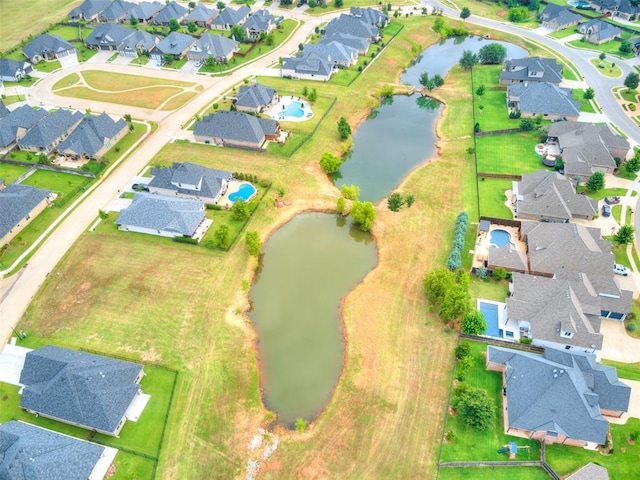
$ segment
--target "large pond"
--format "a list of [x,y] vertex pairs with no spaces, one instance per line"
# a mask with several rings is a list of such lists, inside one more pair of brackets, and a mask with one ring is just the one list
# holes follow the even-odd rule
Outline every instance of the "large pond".
[[344,358],[344,340],[340,310],[341,300],[377,263],[377,251],[372,237],[351,226],[349,220],[329,214],[309,213],[298,215],[272,235],[264,247],[263,262],[250,293],[253,309],[251,315],[259,341],[257,345],[261,366],[261,385],[266,406],[278,414],[278,422],[292,426],[297,418],[315,419],[329,400],[341,374]]

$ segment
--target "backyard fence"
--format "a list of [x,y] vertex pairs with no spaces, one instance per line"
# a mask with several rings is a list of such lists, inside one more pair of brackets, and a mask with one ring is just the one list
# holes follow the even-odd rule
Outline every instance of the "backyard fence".
[[521,129],[519,128],[512,128],[510,129],[506,129],[487,131],[479,131],[475,133],[476,138],[477,137],[482,137],[496,135],[505,134],[516,133],[521,131]]
[[505,179],[521,181],[522,177],[521,175],[503,174],[491,173],[478,173],[477,177],[482,178],[488,178]]
[[8,159],[10,158],[0,158],[0,163],[26,167],[39,169],[81,176],[93,179],[95,176],[93,173],[71,168],[58,166],[54,165],[49,165],[30,162]]
[[517,220],[511,220],[502,218],[490,217],[486,216],[482,216],[481,215],[480,220],[486,220],[493,224],[501,225],[520,228],[521,226],[521,222]]
[[497,338],[460,333],[459,335],[460,339],[466,339],[480,342],[490,344],[496,346],[526,351],[534,353],[544,353],[544,348],[542,347],[513,342],[497,339]]

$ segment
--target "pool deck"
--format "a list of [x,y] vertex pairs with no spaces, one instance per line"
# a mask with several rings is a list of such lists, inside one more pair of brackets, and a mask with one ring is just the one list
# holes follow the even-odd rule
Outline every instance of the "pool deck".
[[[282,96],[275,105],[274,105],[267,111],[265,113],[275,120],[287,122],[303,122],[313,118],[314,114],[308,101],[305,100],[300,97],[286,96]],[[288,116],[282,117],[282,111],[286,109],[293,102],[298,102],[302,104],[304,113],[303,117],[298,117]]]
[[526,256],[526,245],[523,241],[519,240],[519,231],[518,227],[495,224],[491,224],[488,232],[478,232],[474,249],[473,254],[472,268],[477,268],[482,266],[485,260],[488,260],[489,248],[491,248],[490,239],[490,233],[494,230],[503,230],[509,232],[511,235],[512,248]]

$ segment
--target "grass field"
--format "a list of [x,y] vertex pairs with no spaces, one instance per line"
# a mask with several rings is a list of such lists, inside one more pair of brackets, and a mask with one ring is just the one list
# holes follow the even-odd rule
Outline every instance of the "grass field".
[[524,173],[528,173],[545,168],[542,164],[541,157],[535,153],[534,147],[539,141],[539,132],[519,132],[518,133],[494,135],[476,138],[478,165],[478,171],[482,173],[493,173],[518,175]]
[[585,91],[581,89],[572,89],[572,95],[573,99],[580,101],[580,111],[590,113],[596,113],[594,108],[589,100],[584,99],[584,95]]
[[87,180],[85,177],[58,172],[42,170],[37,170],[22,182],[20,183],[23,185],[27,185],[43,189],[50,190],[56,193],[61,197],[63,197],[69,194],[79,186],[85,184]]
[[4,163],[0,163],[0,178],[4,180],[6,185],[10,184],[17,178],[28,170],[28,167],[25,167],[17,165],[13,165]]
[[[156,78],[149,76],[141,76],[106,72],[95,70],[86,70],[81,73],[82,79],[92,88],[109,92],[118,92],[155,86],[192,87],[196,85],[196,83]],[[71,74],[54,85],[54,89],[60,88],[57,86],[65,81],[67,84],[75,76],[79,76],[79,74]],[[72,77],[69,81],[65,79]]]
[[[20,3],[20,8],[14,8],[14,3],[10,0],[0,0],[0,11],[4,13],[0,18],[0,30],[2,34],[0,38],[0,51],[4,52],[17,46],[21,41],[25,40],[31,35],[35,36],[40,33],[51,24],[64,19],[70,10],[81,3],[81,0],[41,0],[25,0]],[[39,12],[35,16],[34,12]]]
[[[605,76],[610,77],[618,77],[622,76],[622,70],[615,63],[605,59],[604,61],[599,59],[593,58],[589,60],[592,65],[597,68],[598,72]],[[599,66],[602,65],[602,67]]]
[[549,480],[548,474],[540,467],[487,467],[485,468],[440,468],[438,475],[438,480],[456,480],[460,479],[481,480],[510,480],[514,479],[523,480]]
[[520,119],[509,119],[506,103],[506,86],[499,84],[500,73],[502,69],[502,65],[482,65],[473,69],[474,87],[477,90],[482,84],[485,88],[485,92],[481,97],[475,96],[475,108],[476,120],[483,131],[488,131],[514,128],[518,128],[520,123]]
[[504,205],[507,199],[505,194],[506,190],[512,190],[512,180],[491,178],[478,178],[478,185],[480,196],[480,215],[508,219],[514,218],[510,209]]
[[[346,362],[342,378],[325,411],[305,434],[276,429],[282,443],[259,477],[266,480],[296,478],[435,478],[448,393],[455,335],[444,332],[442,323],[429,312],[422,290],[423,273],[445,262],[455,217],[465,207],[475,216],[476,191],[465,183],[474,173],[465,150],[472,145],[470,74],[455,66],[437,95],[447,102],[444,120],[438,125],[440,157],[411,173],[398,190],[416,194],[416,204],[396,214],[380,206],[374,229],[377,240],[379,264],[343,301]],[[253,331],[242,313],[249,307],[246,292],[257,260],[249,258],[242,241],[227,253],[171,243],[161,244],[137,236],[84,234],[54,270],[30,306],[19,327],[54,342],[72,338],[84,347],[160,362],[180,371],[175,399],[158,468],[158,479],[244,478],[248,443],[258,427],[268,425],[274,416],[261,407]],[[262,239],[300,210],[334,208],[338,192],[316,164],[323,151],[340,152],[340,140],[334,124],[344,115],[353,126],[365,118],[382,84],[398,82],[400,71],[411,61],[413,47],[436,41],[431,18],[398,18],[406,27],[349,90],[339,85],[295,82],[295,88],[318,87],[320,94],[339,98],[312,139],[290,158],[223,148],[200,150],[186,144],[178,151],[165,150],[154,161],[185,161],[195,158],[215,168],[247,172],[273,180],[272,193],[283,187],[292,206],[276,209],[271,192],[261,204],[247,228],[259,232]]]

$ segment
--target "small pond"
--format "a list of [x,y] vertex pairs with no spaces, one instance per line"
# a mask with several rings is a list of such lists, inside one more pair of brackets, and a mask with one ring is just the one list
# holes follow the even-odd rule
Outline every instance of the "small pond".
[[377,263],[377,252],[372,237],[351,226],[349,220],[333,215],[317,213],[299,214],[274,233],[266,243],[263,250],[263,261],[250,293],[253,309],[250,314],[259,340],[257,344],[264,401],[267,407],[278,414],[277,422],[292,426],[297,418],[314,420],[328,402],[339,379],[344,361],[344,341],[340,311],[341,300]]

